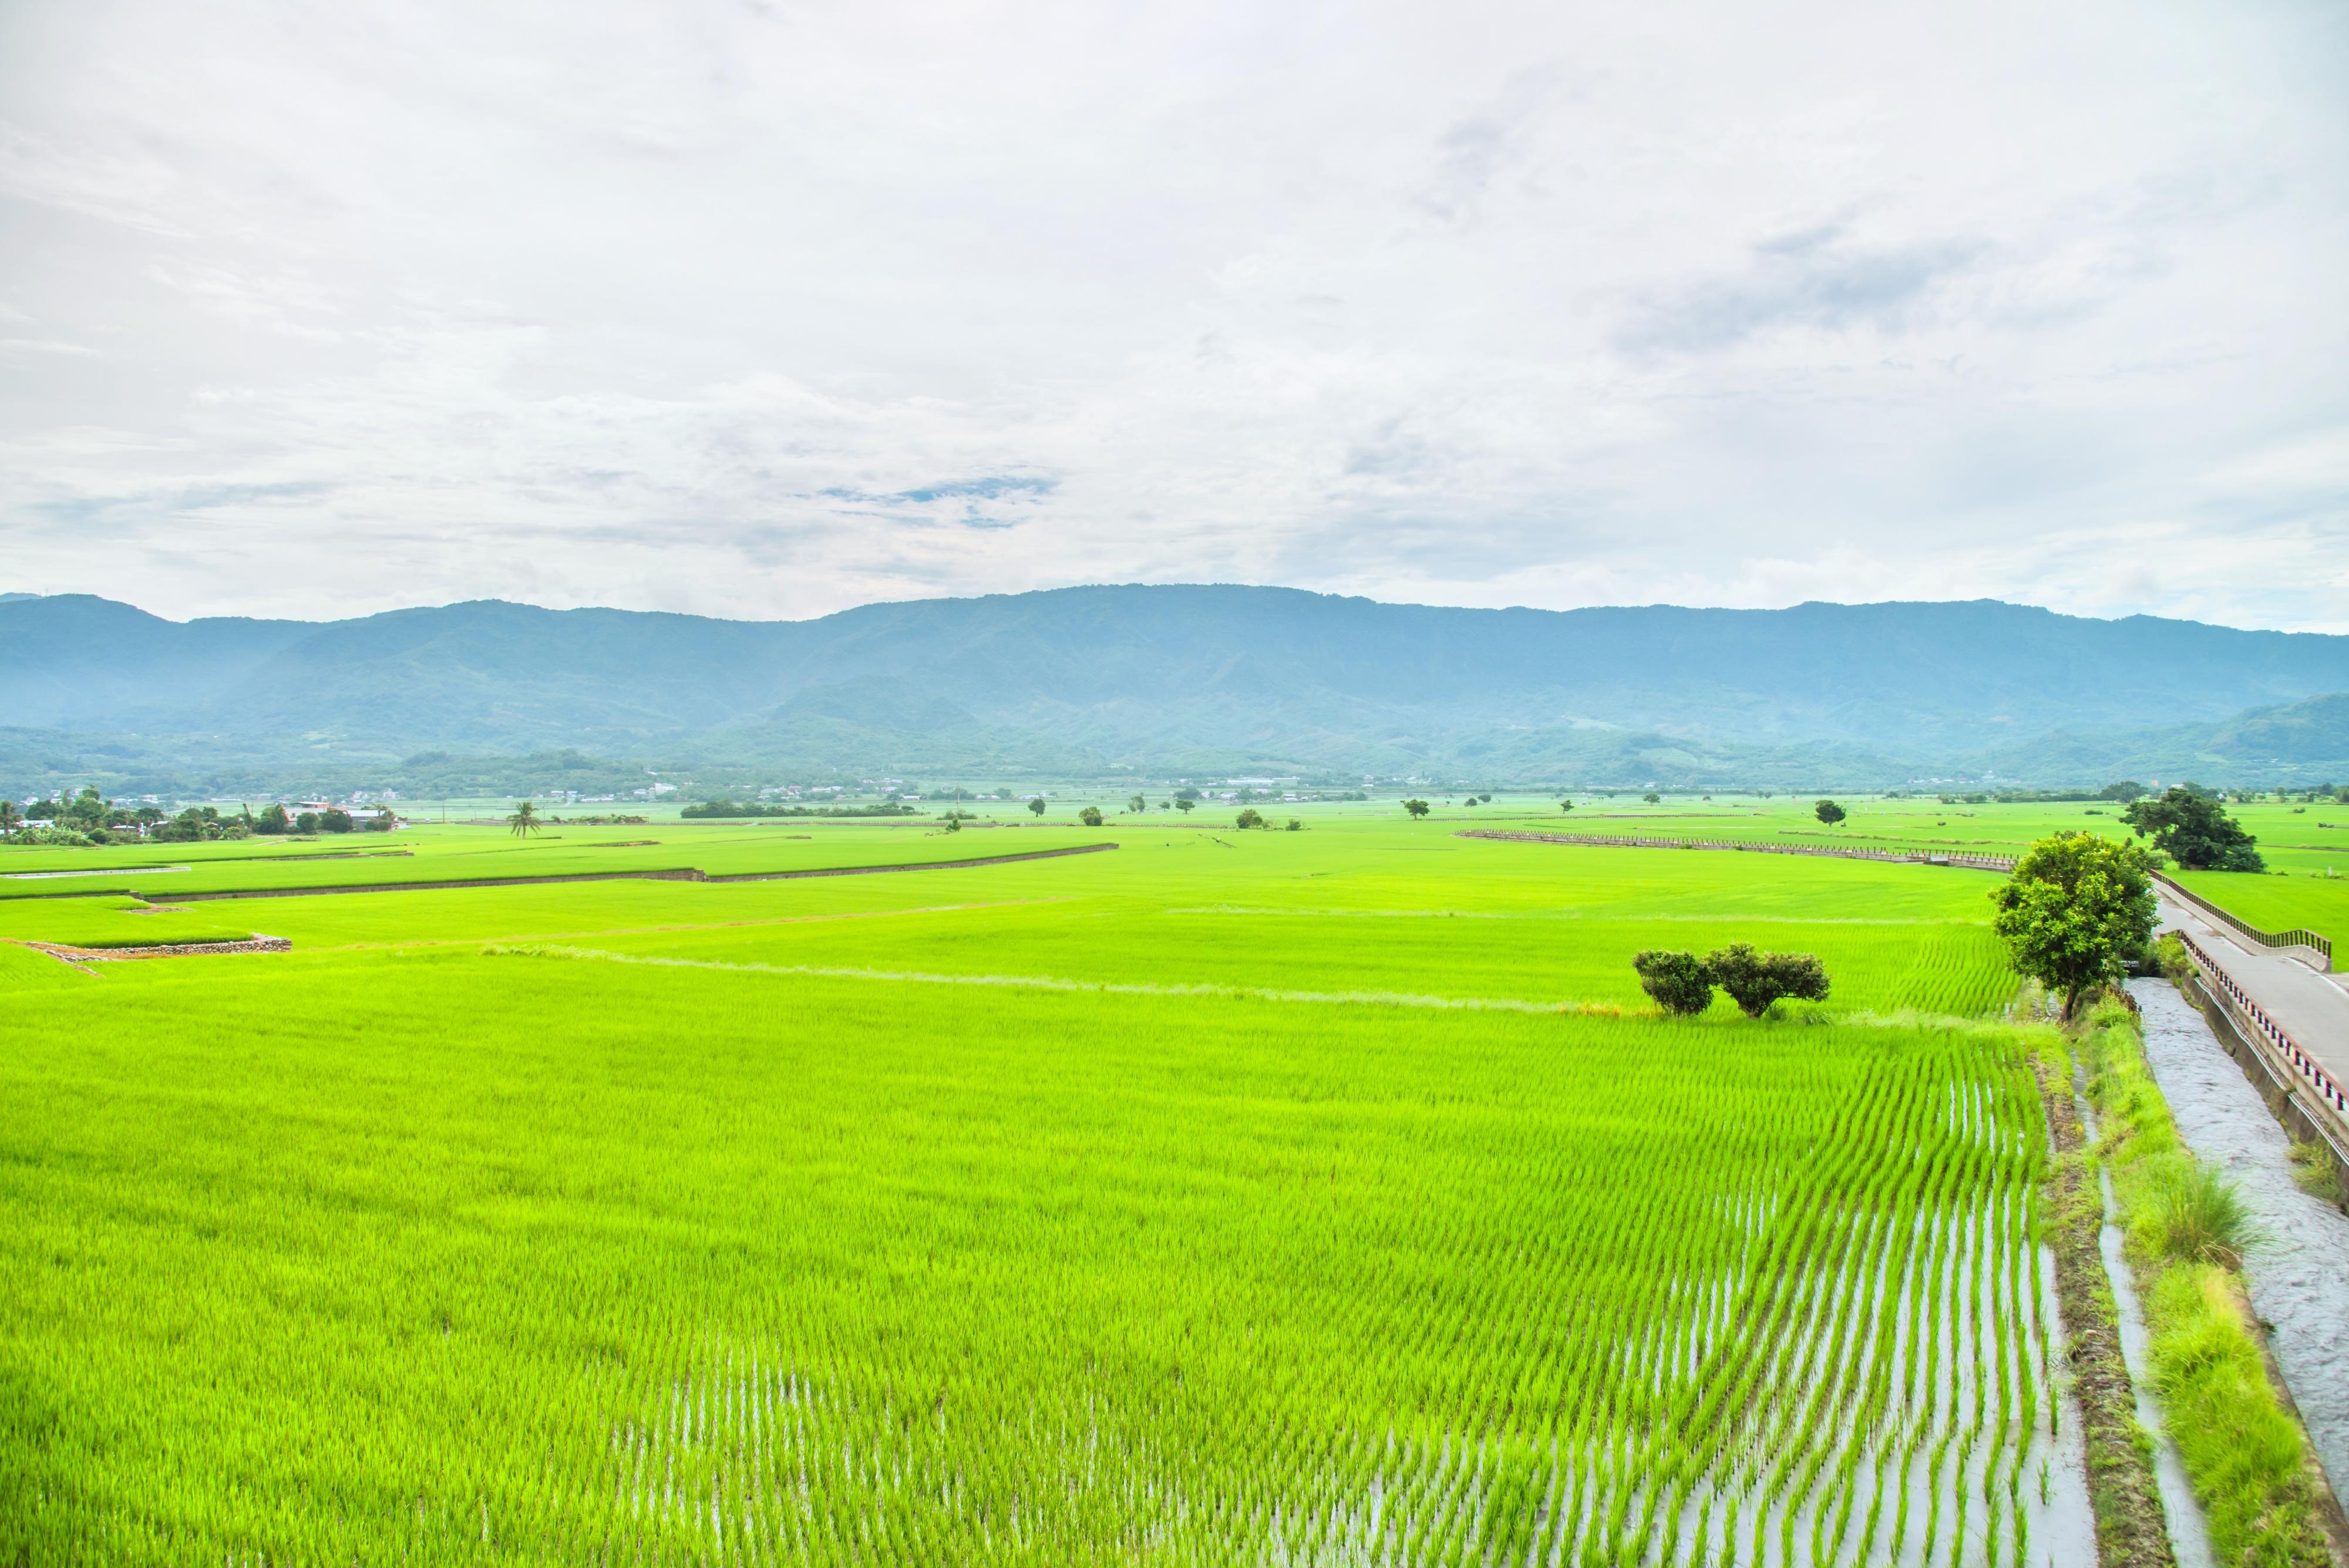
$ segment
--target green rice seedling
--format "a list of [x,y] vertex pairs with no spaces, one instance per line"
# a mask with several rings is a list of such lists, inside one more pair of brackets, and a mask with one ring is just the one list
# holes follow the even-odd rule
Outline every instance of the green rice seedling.
[[[1891,1552],[1951,1556],[1950,1511],[1992,1470],[2008,1485],[2049,1397],[2031,1277],[2044,1133],[2017,1037],[1930,1014],[1989,1012],[2007,987],[1970,873],[1780,857],[1588,852],[1451,840],[1333,816],[1314,834],[1253,836],[1211,859],[1172,831],[1091,857],[768,883],[605,882],[297,897],[191,909],[265,917],[295,950],[266,961],[163,960],[85,973],[0,944],[0,1188],[27,1262],[0,1283],[0,1554],[36,1561],[768,1562],[1775,1561]],[[1645,1012],[1629,956],[1758,934],[1835,966],[1837,1010],[1800,1032]],[[61,929],[65,899],[10,901],[27,935]],[[444,859],[584,849],[448,840]]]

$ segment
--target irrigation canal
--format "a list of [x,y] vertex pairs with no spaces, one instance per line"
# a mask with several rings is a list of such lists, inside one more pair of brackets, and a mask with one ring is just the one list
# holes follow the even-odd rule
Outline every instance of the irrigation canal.
[[2200,1158],[2222,1168],[2239,1186],[2251,1210],[2257,1233],[2246,1253],[2244,1272],[2254,1309],[2271,1330],[2269,1344],[2337,1497],[2349,1480],[2349,1358],[2341,1349],[2349,1344],[2349,1220],[2332,1205],[2302,1189],[2295,1179],[2289,1139],[2241,1068],[2222,1048],[2203,1014],[2166,981],[2142,980],[2128,983],[2142,1010],[2146,1055],[2184,1141]]

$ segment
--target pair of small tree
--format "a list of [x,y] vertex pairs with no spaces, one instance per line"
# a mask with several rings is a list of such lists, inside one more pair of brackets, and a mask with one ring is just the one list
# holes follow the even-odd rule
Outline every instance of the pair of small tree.
[[1830,981],[1818,959],[1812,954],[1762,952],[1743,942],[1726,946],[1702,959],[1691,951],[1648,950],[1635,955],[1632,962],[1646,992],[1668,1012],[1682,1014],[1701,1013],[1711,1005],[1713,987],[1720,986],[1749,1017],[1759,1018],[1779,999],[1824,1000],[1829,992]]

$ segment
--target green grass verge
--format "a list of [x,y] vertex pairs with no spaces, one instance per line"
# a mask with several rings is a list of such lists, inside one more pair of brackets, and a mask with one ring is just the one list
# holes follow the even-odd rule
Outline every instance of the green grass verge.
[[2081,1041],[2090,1075],[2088,1092],[2103,1120],[2097,1151],[2110,1170],[2147,1314],[2154,1387],[2198,1500],[2205,1511],[2214,1553],[2221,1563],[2323,1567],[2331,1562],[2318,1519],[2306,1438],[2271,1383],[2238,1267],[2247,1223],[2239,1198],[2218,1172],[2200,1163],[2182,1144],[2158,1086],[2146,1065],[2138,1021],[2127,1007],[2107,1002],[2092,1014]]

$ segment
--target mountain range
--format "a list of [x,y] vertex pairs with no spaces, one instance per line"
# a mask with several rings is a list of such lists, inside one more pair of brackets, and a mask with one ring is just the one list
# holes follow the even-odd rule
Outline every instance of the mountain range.
[[1868,787],[1959,778],[2053,788],[2131,775],[2268,785],[2349,777],[2349,636],[2244,630],[2147,616],[2101,621],[1994,601],[1803,605],[1773,611],[1666,607],[1490,610],[1389,604],[1274,587],[1106,585],[1014,595],[872,605],[807,621],[744,621],[602,608],[554,610],[492,599],[324,622],[222,618],[175,622],[92,595],[0,597],[0,792],[89,780],[156,793],[336,786],[521,788],[643,782],[646,768],[713,782],[894,776],[1152,778],[1247,773],[1322,779],[1420,778],[1460,783]]

